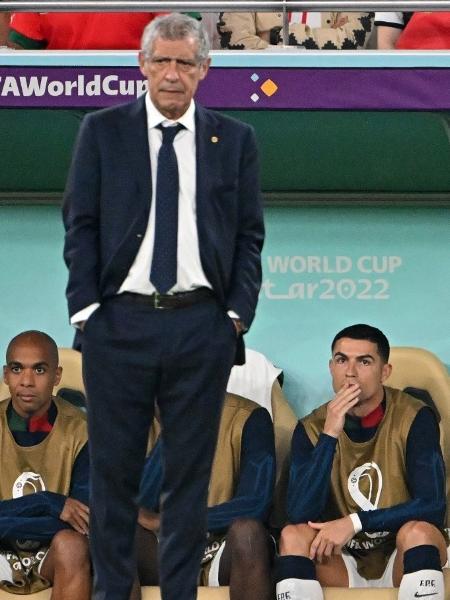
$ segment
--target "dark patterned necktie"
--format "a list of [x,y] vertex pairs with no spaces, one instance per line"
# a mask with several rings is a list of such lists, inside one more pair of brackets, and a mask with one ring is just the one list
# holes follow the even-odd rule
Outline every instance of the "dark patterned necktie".
[[158,128],[162,130],[162,143],[158,155],[156,184],[155,231],[153,254],[150,275],[150,281],[159,293],[163,294],[168,292],[175,284],[177,280],[177,252],[179,183],[177,157],[173,145],[174,138],[180,130],[185,128],[180,123],[175,126],[164,127],[160,124]]

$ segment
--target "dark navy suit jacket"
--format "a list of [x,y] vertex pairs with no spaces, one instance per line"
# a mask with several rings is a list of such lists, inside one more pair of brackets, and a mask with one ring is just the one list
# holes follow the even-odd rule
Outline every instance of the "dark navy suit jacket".
[[[70,316],[93,303],[116,294],[128,273],[143,238],[148,223],[152,188],[147,123],[144,96],[131,103],[98,111],[86,116],[80,128],[66,187],[63,213],[66,230],[64,257],[69,270],[67,293]],[[234,310],[248,327],[253,319],[261,282],[261,252],[264,235],[257,150],[253,131],[250,126],[196,104],[197,202],[197,221],[201,263],[207,278],[224,310]]]

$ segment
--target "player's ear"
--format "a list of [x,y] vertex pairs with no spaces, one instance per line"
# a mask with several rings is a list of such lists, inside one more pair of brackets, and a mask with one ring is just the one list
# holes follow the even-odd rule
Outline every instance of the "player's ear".
[[139,66],[141,73],[144,77],[147,77],[147,63],[145,55],[143,51],[140,51],[138,55],[139,65]]
[[62,375],[62,372],[63,370],[61,366],[58,366],[55,373],[54,387],[56,387],[60,383]]
[[200,75],[199,79],[202,80],[205,78],[208,72],[211,62],[211,58],[209,58],[202,63],[201,62],[200,69]]
[[391,374],[392,370],[392,365],[388,363],[387,363],[383,365],[382,371],[382,375],[381,380],[383,384],[387,379],[388,379]]

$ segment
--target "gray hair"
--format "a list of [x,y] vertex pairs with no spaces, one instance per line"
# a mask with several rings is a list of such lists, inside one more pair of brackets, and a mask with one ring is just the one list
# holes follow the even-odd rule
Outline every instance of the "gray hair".
[[197,55],[197,61],[201,63],[205,62],[209,56],[210,44],[208,36],[201,23],[197,20],[187,15],[178,13],[171,13],[171,14],[159,17],[150,22],[145,28],[141,40],[141,50],[146,58],[150,58],[152,53],[154,41],[158,38],[166,40],[181,40],[191,38],[195,40],[198,44]]

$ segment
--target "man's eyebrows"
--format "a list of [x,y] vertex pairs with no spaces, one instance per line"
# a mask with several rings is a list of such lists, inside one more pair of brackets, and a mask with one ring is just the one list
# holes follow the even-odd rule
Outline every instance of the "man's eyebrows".
[[364,359],[368,359],[375,360],[375,357],[373,355],[369,354],[366,354],[355,357],[359,360]]
[[195,56],[194,58],[190,57],[175,56],[161,55],[154,55],[150,58],[153,60],[165,60],[172,61],[172,60],[184,62],[194,62],[195,60]]
[[[21,361],[16,361],[12,360],[7,363],[8,368],[9,367],[15,367],[20,366],[18,367],[23,367],[23,363],[19,362]],[[33,364],[32,367],[33,368],[44,366],[48,367],[49,365],[50,364],[45,361],[40,361],[38,362]]]
[[[356,356],[357,361],[358,360],[367,359],[375,360],[375,358],[373,355],[369,354],[365,354]],[[346,359],[350,358],[344,353],[339,351],[334,354],[334,358],[337,357],[342,357]]]

